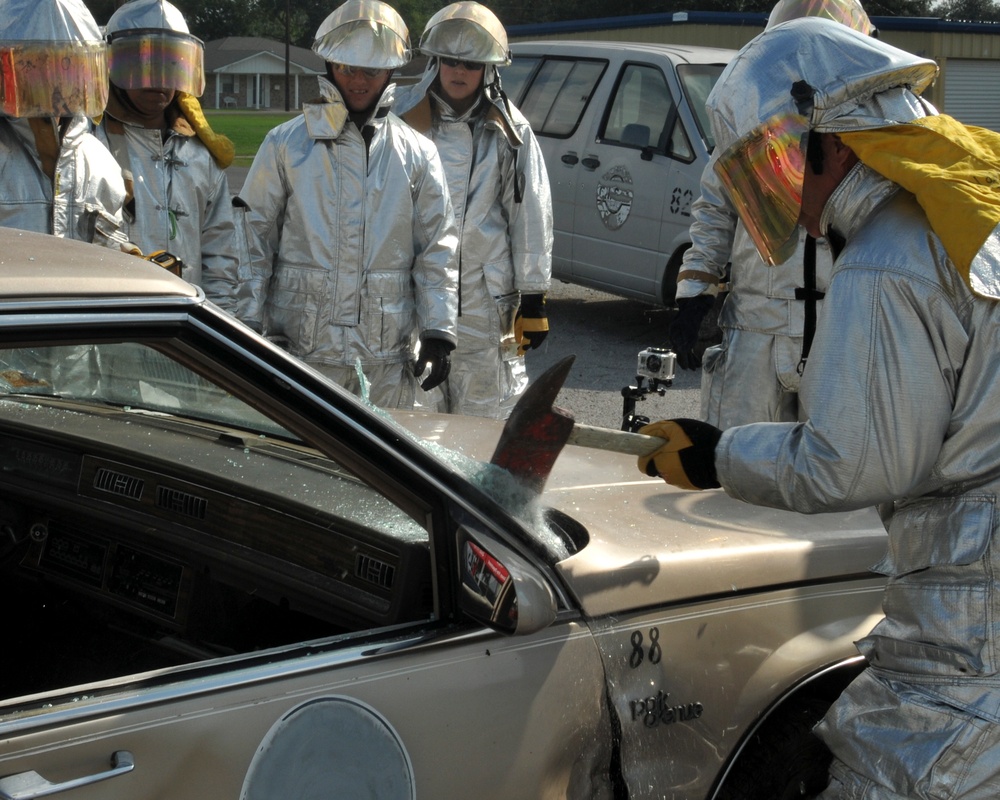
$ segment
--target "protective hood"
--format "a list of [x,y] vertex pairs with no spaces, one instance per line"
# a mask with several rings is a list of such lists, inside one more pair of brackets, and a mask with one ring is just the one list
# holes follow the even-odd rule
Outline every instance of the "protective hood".
[[933,230],[941,240],[949,257],[971,290],[984,297],[1000,300],[1000,254],[997,250],[998,237],[990,237],[1000,224],[1000,195],[997,191],[997,176],[1000,172],[1000,134],[987,129],[966,126],[947,115],[936,115],[905,124],[871,130],[843,132],[840,136],[865,165],[912,193],[923,209]]
[[179,111],[191,126],[195,134],[211,153],[218,166],[222,169],[228,168],[232,163],[235,157],[235,148],[231,140],[227,137],[214,131],[208,122],[197,98],[180,90],[175,99]]
[[11,117],[54,117],[79,115],[96,116],[104,109],[108,97],[106,45],[94,18],[81,0],[1,0],[0,5],[0,112]]
[[[421,133],[429,134],[432,124],[431,97],[443,107],[450,109],[447,99],[434,86],[440,70],[439,58],[431,57],[419,82],[397,89],[392,107],[392,111]],[[523,142],[511,112],[509,100],[501,88],[498,77],[494,74],[491,82],[484,87],[481,100],[462,116],[469,117],[481,113],[480,109],[485,102],[487,107],[485,113],[487,120],[493,123],[514,149],[520,148]],[[487,66],[487,75],[493,70],[492,66]]]
[[0,42],[6,43],[45,42],[64,42],[78,44],[95,44],[103,42],[103,37],[96,22],[82,0],[3,0],[0,4]]
[[190,34],[190,30],[180,10],[167,0],[131,0],[116,10],[107,23],[106,32],[112,40],[117,34],[127,31],[147,29],[173,32],[183,34]]
[[714,167],[764,261],[781,264],[793,250],[804,176],[806,145],[810,130],[839,133],[846,130],[876,129],[919,118],[935,112],[917,98],[933,81],[938,71],[934,61],[920,58],[829,19],[808,16],[781,24],[758,35],[735,56],[721,76],[706,104],[720,155]]
[[511,59],[506,31],[495,14],[483,5],[466,0],[449,5],[435,13],[428,22],[420,39],[419,48],[424,54],[494,65],[508,65]]
[[400,15],[390,6],[378,0],[347,0],[324,20],[318,28],[312,50],[326,61],[362,68],[395,69],[409,62],[411,55],[408,29]]

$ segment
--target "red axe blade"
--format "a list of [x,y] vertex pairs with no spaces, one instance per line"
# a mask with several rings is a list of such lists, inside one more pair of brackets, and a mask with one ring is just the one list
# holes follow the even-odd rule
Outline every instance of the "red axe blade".
[[502,467],[531,489],[540,494],[557,458],[573,432],[574,420],[571,413],[553,405],[576,357],[570,354],[532,381],[518,401],[505,425],[491,460],[492,464]]

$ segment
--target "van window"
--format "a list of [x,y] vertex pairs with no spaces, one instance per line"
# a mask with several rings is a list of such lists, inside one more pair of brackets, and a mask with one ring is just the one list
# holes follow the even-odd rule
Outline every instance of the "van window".
[[661,70],[649,65],[625,64],[600,136],[603,142],[638,148],[651,147],[654,151],[688,162],[695,158],[693,149],[680,121],[676,104]]
[[548,59],[543,62],[520,105],[520,109],[536,134],[565,138],[571,135],[576,129],[593,92],[608,62],[603,61],[560,59]]
[[510,64],[500,69],[502,88],[513,103],[520,108],[521,104],[520,99],[525,86],[540,61],[540,57],[522,56],[515,56]]
[[705,105],[709,94],[722,73],[725,65],[721,64],[687,64],[678,66],[677,73],[689,105],[693,112],[701,134],[710,152],[714,149],[715,142],[709,122]]

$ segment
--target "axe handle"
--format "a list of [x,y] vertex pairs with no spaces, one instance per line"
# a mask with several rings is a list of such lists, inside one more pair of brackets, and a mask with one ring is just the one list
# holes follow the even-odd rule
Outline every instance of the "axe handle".
[[568,443],[580,446],[640,456],[651,454],[668,442],[663,438],[619,430],[596,427],[577,423],[573,428],[568,439]]

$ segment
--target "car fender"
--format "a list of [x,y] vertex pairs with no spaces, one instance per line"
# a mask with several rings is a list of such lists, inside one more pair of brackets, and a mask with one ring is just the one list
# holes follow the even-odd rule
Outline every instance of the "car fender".
[[679,607],[626,614],[592,620],[591,625],[603,658],[611,704],[621,729],[620,768],[632,798],[659,797],[669,790],[691,797],[709,797],[719,773],[738,756],[740,748],[762,720],[762,712],[774,708],[817,673],[857,656],[853,642],[874,626],[880,606],[881,580],[864,576],[850,582],[784,587],[714,598]]

